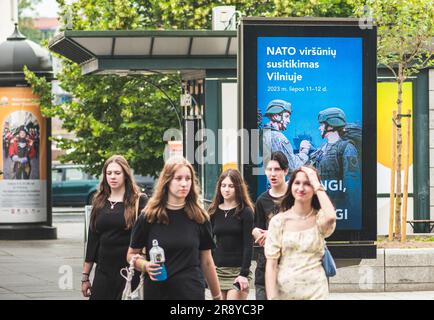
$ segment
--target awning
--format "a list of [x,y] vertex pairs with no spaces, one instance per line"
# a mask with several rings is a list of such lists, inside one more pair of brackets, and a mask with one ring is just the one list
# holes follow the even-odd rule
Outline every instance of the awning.
[[80,31],[66,30],[53,38],[49,43],[49,49],[75,62],[81,66],[83,74],[111,74],[115,73],[122,74],[164,72],[174,72],[180,70],[228,69],[236,69],[237,46],[237,31],[165,30],[138,30],[130,31],[126,30],[112,31]]

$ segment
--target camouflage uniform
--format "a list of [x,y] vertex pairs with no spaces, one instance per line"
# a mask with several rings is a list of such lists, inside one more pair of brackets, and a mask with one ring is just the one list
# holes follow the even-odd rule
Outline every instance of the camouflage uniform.
[[[333,180],[342,181],[345,192],[328,190],[327,192],[330,194],[337,209],[348,209],[349,215],[351,222],[343,220],[340,223],[340,228],[343,229],[355,227],[361,227],[361,214],[360,210],[361,202],[361,169],[358,155],[358,151],[352,142],[348,140],[339,139],[338,141],[331,143],[327,142],[321,146],[315,155],[315,164],[321,176],[321,181],[329,183]],[[329,127],[334,131],[346,125],[345,115],[341,109],[335,108],[329,108],[320,112],[318,116],[318,121],[325,124],[323,138]]]
[[351,142],[342,140],[340,140],[334,143],[325,143],[321,148],[322,154],[320,159],[318,159],[318,169],[321,175],[322,180],[343,180],[345,186],[350,186],[354,180],[358,181],[360,178],[360,165],[358,161],[358,154],[357,150]]
[[294,154],[293,149],[289,141],[283,133],[279,130],[277,130],[269,125],[265,125],[263,135],[264,142],[264,146],[268,147],[270,154],[276,151],[280,151],[284,153],[288,160],[289,166],[289,173],[300,167],[306,163],[310,159],[306,153],[302,153]]
[[309,159],[307,153],[302,153],[294,154],[293,148],[288,138],[284,135],[282,131],[277,129],[271,124],[273,115],[281,115],[287,111],[290,115],[292,112],[291,104],[288,102],[283,100],[275,99],[269,103],[266,109],[265,115],[270,118],[271,121],[263,127],[263,146],[264,144],[263,154],[264,162],[265,164],[273,152],[280,151],[284,153],[287,158],[289,165],[289,174],[306,163]]

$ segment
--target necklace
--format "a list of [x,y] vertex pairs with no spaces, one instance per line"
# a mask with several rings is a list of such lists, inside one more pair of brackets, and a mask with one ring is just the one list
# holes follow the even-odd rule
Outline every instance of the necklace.
[[230,211],[233,209],[225,210],[221,209],[223,210],[225,214],[225,217],[226,219],[229,212]]
[[110,207],[113,211],[115,205],[119,202],[117,201],[113,201],[113,202],[108,199],[108,200],[110,203]]
[[180,209],[184,207],[185,206],[185,202],[184,202],[180,204],[175,204],[167,202],[167,205],[171,207],[176,209]]
[[294,215],[298,217],[296,218],[300,220],[305,220],[312,215],[312,214],[314,210],[312,207],[312,210],[306,215],[302,215],[298,214],[293,210],[291,210]]
[[230,211],[236,208],[237,207],[232,207],[234,208],[231,208],[227,210],[220,208],[220,209],[224,212],[225,216],[226,219]]

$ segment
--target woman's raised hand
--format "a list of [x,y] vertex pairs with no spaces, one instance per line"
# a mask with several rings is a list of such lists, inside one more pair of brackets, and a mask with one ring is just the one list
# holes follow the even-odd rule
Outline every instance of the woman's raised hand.
[[303,171],[307,176],[311,185],[315,188],[316,186],[320,185],[320,182],[318,178],[317,172],[313,169],[312,168],[303,166],[302,168],[301,166],[301,171]]

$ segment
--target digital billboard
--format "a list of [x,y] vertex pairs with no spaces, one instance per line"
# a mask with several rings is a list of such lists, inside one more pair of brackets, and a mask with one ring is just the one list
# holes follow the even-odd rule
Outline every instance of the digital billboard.
[[[303,165],[312,165],[319,170],[324,187],[336,206],[337,212],[337,224],[339,229],[361,229],[361,183],[362,127],[362,38],[312,37],[258,37],[257,54],[257,79],[258,115],[261,120],[260,127],[264,132],[264,149],[270,152],[282,151],[288,158],[290,172]],[[267,190],[266,178],[261,174],[258,178],[257,194]],[[299,149],[303,140],[308,141],[308,147],[303,150]],[[288,111],[287,119],[282,112],[286,109],[280,105],[286,103]],[[349,133],[345,130],[358,131]]]
[[282,151],[288,159],[290,172],[304,165],[314,166],[320,173],[322,183],[336,208],[337,228],[329,240],[344,241],[376,241],[376,45],[376,28],[364,29],[359,27],[356,19],[289,19],[247,18],[241,23],[239,45],[240,50],[239,69],[240,86],[241,124],[244,129],[258,132],[258,143],[254,143],[254,133],[249,141],[245,140],[241,152],[243,174],[255,197],[267,190],[268,185],[264,170],[264,163],[273,151]]

